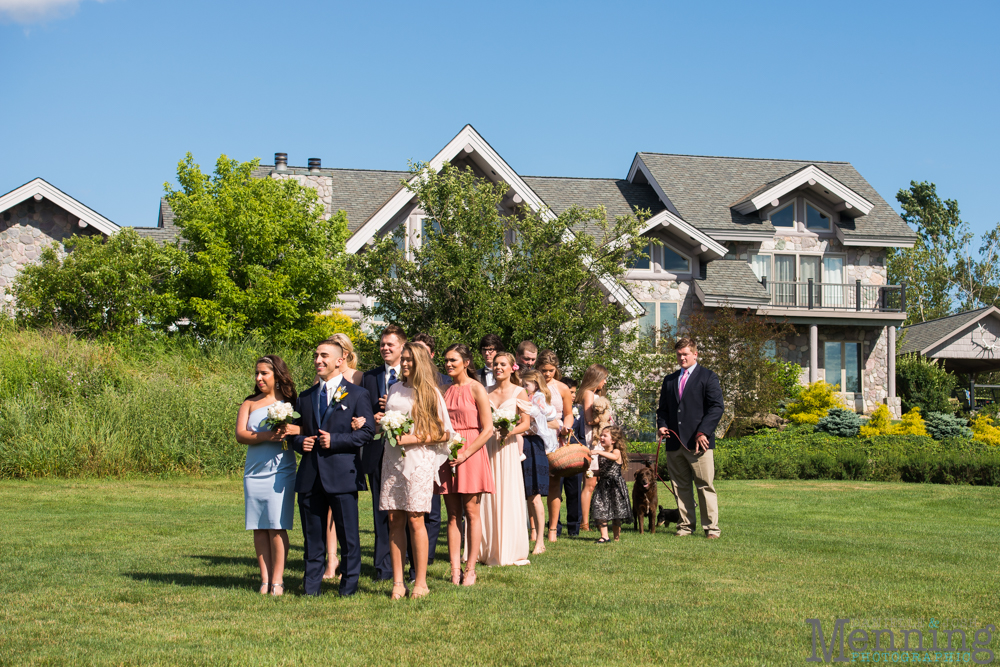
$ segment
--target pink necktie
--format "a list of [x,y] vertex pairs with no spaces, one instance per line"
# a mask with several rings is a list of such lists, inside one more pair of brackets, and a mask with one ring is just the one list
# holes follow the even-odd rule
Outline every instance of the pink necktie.
[[686,382],[689,372],[687,369],[684,369],[680,380],[678,393],[679,397],[682,397]]

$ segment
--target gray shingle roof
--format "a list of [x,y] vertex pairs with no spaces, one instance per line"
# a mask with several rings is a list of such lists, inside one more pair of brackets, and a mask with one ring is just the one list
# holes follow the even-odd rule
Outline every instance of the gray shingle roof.
[[952,333],[957,332],[989,308],[982,308],[904,327],[900,330],[905,336],[898,350],[900,354],[915,352],[920,352]]
[[159,218],[157,227],[134,227],[135,231],[142,237],[152,238],[160,243],[163,243],[174,239],[180,231],[174,224],[174,213],[163,197],[160,202]]
[[702,267],[704,277],[698,280],[698,285],[705,295],[721,298],[759,299],[766,303],[771,299],[768,292],[759,281],[748,263],[742,260],[729,260],[721,259],[705,263]]
[[756,215],[745,216],[730,208],[769,184],[773,184],[810,165],[814,165],[874,204],[873,210],[867,215],[852,219],[843,216],[840,226],[846,237],[862,238],[903,237],[915,239],[915,234],[849,162],[785,160],[697,156],[650,153],[638,153],[639,157],[684,219],[702,230],[774,232],[770,222],[760,220]]
[[[623,179],[551,177],[523,176],[523,180],[557,216],[574,206],[585,208],[593,208],[603,204],[607,211],[608,220],[613,221],[615,217],[635,213],[636,207],[649,210],[654,215],[665,208],[650,185],[631,184]],[[584,224],[583,229],[594,236],[600,231],[595,224]]]

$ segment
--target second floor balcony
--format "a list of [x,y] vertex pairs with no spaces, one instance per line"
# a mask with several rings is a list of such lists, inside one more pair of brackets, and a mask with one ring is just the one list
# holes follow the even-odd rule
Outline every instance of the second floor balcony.
[[832,311],[848,311],[872,313],[904,313],[906,308],[906,294],[905,285],[884,285],[864,284],[859,280],[849,283],[824,283],[813,280],[789,282],[779,281],[769,281],[766,277],[759,280],[770,296],[770,304],[772,308],[784,309]]

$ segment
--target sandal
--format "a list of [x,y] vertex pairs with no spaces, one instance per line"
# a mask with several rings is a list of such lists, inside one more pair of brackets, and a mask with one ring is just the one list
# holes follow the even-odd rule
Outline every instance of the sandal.
[[[284,595],[284,588],[285,588],[283,583],[275,583],[270,585],[271,591],[271,595],[276,597]],[[282,589],[280,593],[275,592],[278,588]]]
[[606,544],[611,542],[612,541],[608,538],[603,538],[603,537],[597,540],[596,539],[596,544]]
[[462,584],[464,586],[471,586],[475,584],[477,579],[476,570],[470,570],[472,571],[467,570],[464,574]]
[[557,529],[551,528],[548,531],[549,535],[547,540],[551,543],[557,542]]
[[429,587],[417,588],[416,585],[410,594],[410,598],[413,599],[421,598],[427,596],[430,592]]
[[461,585],[463,577],[461,567],[453,567],[451,570],[451,580],[454,585]]
[[[406,596],[409,592],[404,582],[400,582],[394,581],[393,586],[392,592],[390,598],[392,600],[397,600],[401,599]],[[403,592],[401,593],[397,593],[397,589],[401,588]]]
[[262,595],[267,595],[270,590],[270,582],[261,582],[259,593]]

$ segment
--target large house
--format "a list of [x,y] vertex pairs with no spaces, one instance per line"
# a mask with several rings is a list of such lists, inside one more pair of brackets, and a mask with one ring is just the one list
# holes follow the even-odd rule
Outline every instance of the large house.
[[[896,416],[900,414],[894,385],[895,333],[905,319],[905,290],[887,283],[886,248],[913,246],[916,236],[850,163],[637,153],[623,179],[521,176],[472,127],[468,125],[428,162],[435,169],[447,162],[473,169],[479,176],[510,185],[503,207],[508,214],[523,206],[558,214],[573,206],[605,206],[610,217],[648,208],[653,214],[645,224],[644,235],[661,243],[649,245],[650,258],[631,266],[623,284],[604,282],[609,297],[646,327],[676,326],[696,309],[745,308],[794,324],[795,332],[777,345],[776,356],[800,364],[804,381],[824,380],[839,385],[846,400],[859,412],[869,413],[884,402]],[[369,241],[404,226],[406,248],[418,243],[424,216],[412,194],[401,185],[410,172],[322,168],[319,159],[310,159],[307,168],[289,167],[285,153],[275,153],[275,165],[259,167],[258,177],[293,178],[317,191],[329,214],[345,209],[349,222],[348,252],[363,252]],[[161,239],[174,237],[173,216],[163,201],[157,227],[138,228],[139,233]],[[370,305],[363,294],[342,294],[342,310],[361,320],[361,305]]]

